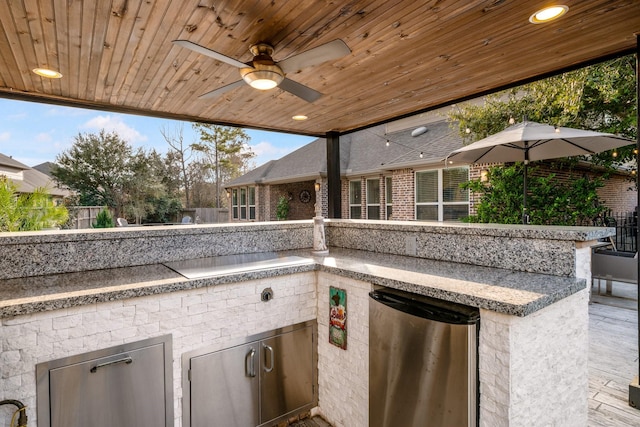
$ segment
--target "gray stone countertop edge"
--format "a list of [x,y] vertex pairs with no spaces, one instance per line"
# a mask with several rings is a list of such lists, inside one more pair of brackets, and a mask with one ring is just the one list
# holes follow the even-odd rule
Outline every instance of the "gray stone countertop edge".
[[[495,268],[461,264],[355,250],[329,248],[329,256],[313,256],[310,250],[282,252],[291,255],[313,258],[314,263],[242,272],[199,279],[189,280],[161,265],[141,266],[139,274],[126,274],[137,267],[128,267],[117,269],[119,273],[114,275],[108,270],[34,277],[25,279],[0,280],[0,319],[91,304],[241,282],[314,271],[323,272],[457,303],[521,317],[526,316],[586,288],[586,279],[519,272]],[[93,274],[92,281],[97,282],[96,277],[118,276],[127,278],[104,286],[82,287],[77,283],[92,283],[84,279],[87,274]],[[153,268],[156,277],[147,277],[145,271]],[[72,277],[73,286],[64,282]],[[44,282],[48,277],[55,277],[54,281]],[[27,287],[23,281],[31,280]],[[16,288],[15,292],[11,291],[11,286]]]

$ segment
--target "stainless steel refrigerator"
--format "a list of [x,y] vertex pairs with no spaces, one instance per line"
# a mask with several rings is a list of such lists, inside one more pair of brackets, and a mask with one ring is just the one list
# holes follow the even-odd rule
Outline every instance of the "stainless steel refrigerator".
[[370,342],[369,427],[449,427],[476,426],[478,422],[478,387],[477,358],[479,322],[479,311],[474,308],[387,288],[370,292]]

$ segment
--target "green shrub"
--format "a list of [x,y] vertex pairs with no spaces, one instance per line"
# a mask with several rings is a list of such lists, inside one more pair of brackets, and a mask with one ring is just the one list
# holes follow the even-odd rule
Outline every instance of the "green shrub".
[[[543,176],[537,173],[537,166],[529,166],[527,208],[530,224],[543,225],[592,225],[592,221],[605,210],[598,200],[597,189],[603,186],[603,180],[599,178],[592,179],[588,177],[572,173],[569,179],[559,180],[553,172]],[[476,205],[476,214],[467,218],[468,222],[511,224],[522,223],[524,175],[522,163],[507,166],[498,166],[489,168],[486,183],[476,179],[463,184],[462,187],[480,195],[480,200]]]
[[103,207],[103,208],[98,214],[96,218],[96,222],[93,224],[93,228],[112,228],[116,226],[114,222],[113,217],[107,207]]
[[68,218],[68,210],[63,206],[57,206],[53,201],[49,193],[46,188],[37,188],[31,193],[18,194],[16,185],[5,177],[0,177],[0,231],[35,231],[49,228],[58,227],[66,222]]
[[276,209],[276,218],[279,220],[286,220],[289,212],[289,199],[285,196],[280,196]]

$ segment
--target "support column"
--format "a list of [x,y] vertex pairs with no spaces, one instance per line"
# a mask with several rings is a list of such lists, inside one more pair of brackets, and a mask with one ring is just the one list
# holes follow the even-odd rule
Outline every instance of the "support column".
[[328,218],[341,218],[341,193],[340,170],[340,138],[338,132],[327,132],[326,137],[327,167],[327,179],[328,201]]
[[[638,195],[636,209],[638,212],[638,217],[636,221],[636,251],[640,250],[640,197],[640,170],[638,170],[640,165],[640,34],[636,34],[636,93],[637,129],[636,154],[636,188]],[[629,385],[629,405],[640,410],[640,391],[639,376],[636,376]],[[638,311],[640,314],[640,282],[637,282],[638,296]],[[639,353],[640,356],[640,317],[638,323],[639,339],[638,337]],[[640,274],[640,262],[637,262],[638,273]],[[638,368],[640,373],[640,358]]]

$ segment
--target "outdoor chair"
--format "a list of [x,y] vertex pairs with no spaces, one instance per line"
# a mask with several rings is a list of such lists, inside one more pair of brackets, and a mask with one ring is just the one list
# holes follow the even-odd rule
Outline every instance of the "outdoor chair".
[[192,219],[189,215],[183,217],[181,223],[184,224],[190,224],[192,223]]
[[116,221],[118,227],[124,227],[128,226],[128,221],[124,218],[120,218],[119,216]]

